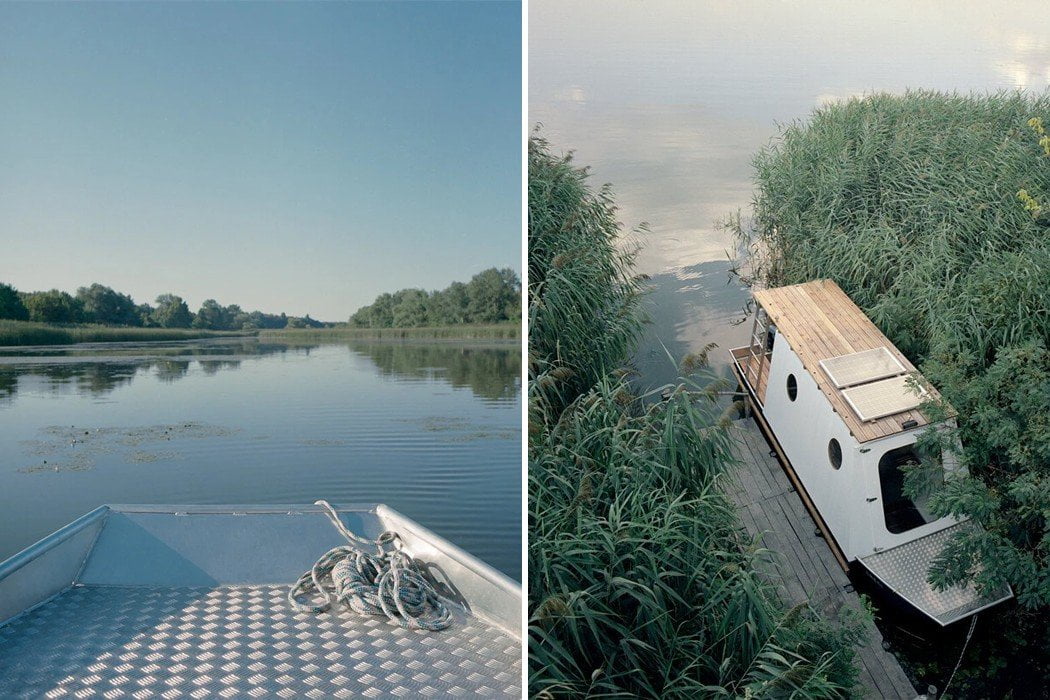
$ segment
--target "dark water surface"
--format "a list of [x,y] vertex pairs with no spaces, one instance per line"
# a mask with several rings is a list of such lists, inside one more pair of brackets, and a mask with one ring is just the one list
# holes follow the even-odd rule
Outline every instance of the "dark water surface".
[[837,0],[705,2],[636,2],[632,0],[532,0],[529,4],[529,119],[559,152],[574,150],[579,164],[593,166],[594,184],[612,182],[622,222],[630,228],[647,221],[651,231],[637,237],[643,247],[638,267],[654,279],[649,308],[653,323],[637,358],[644,380],[654,385],[673,380],[676,371],[663,347],[677,359],[714,341],[721,347],[710,355],[725,370],[725,348],[746,344],[749,326],[739,325],[748,293],[728,276],[734,241],[718,223],[739,209],[746,216],[752,193],[750,158],[777,133],[777,124],[803,118],[820,105],[875,91],[901,93],[907,88],[973,91],[1008,89],[1045,90],[1050,83],[1050,19],[1045,2],[990,3],[940,0],[918,3],[896,0],[862,3]]
[[0,354],[0,560],[103,503],[239,504],[310,503],[321,497],[335,503],[386,503],[520,581],[521,519],[520,349],[514,344],[404,343],[357,341],[339,344],[291,345],[237,339],[154,344],[99,344],[69,348],[5,349]]

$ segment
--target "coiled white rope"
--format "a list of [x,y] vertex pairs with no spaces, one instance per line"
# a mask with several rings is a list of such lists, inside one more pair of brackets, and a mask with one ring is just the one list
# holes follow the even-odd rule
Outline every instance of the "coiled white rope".
[[[386,531],[374,541],[357,536],[344,526],[334,508],[323,499],[314,503],[323,508],[326,515],[349,542],[349,546],[336,547],[323,555],[310,570],[304,573],[289,590],[288,601],[295,610],[306,613],[319,613],[327,611],[337,602],[361,614],[384,615],[402,627],[439,631],[452,625],[452,617],[448,608],[408,554],[402,550],[402,543],[396,532]],[[319,594],[323,599],[322,604],[313,604],[302,599]],[[375,549],[375,555],[365,550]]]

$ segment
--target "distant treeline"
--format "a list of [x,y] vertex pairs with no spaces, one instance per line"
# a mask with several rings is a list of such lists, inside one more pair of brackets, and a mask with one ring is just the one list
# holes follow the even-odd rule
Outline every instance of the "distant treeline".
[[475,275],[468,283],[454,282],[443,290],[428,292],[422,289],[403,289],[393,293],[385,293],[378,296],[372,304],[359,309],[349,319],[350,326],[357,328],[401,328],[471,324],[486,324],[519,320],[521,307],[521,283],[516,273],[510,269],[490,268]]
[[521,339],[521,325],[517,323],[502,322],[491,324],[466,324],[443,326],[376,328],[351,327],[344,323],[322,329],[266,330],[258,332],[260,338],[279,338],[282,342],[312,340],[330,342],[360,340],[449,341],[475,340],[488,341],[516,341]]
[[155,299],[155,305],[135,303],[130,296],[98,283],[79,288],[74,295],[56,289],[36,292],[20,292],[10,285],[0,282],[0,320],[6,319],[54,324],[90,323],[114,326],[155,328],[190,328],[221,331],[292,328],[318,328],[326,325],[309,317],[292,317],[285,314],[269,314],[258,311],[245,312],[238,304],[223,306],[213,299],[206,300],[197,312],[193,313],[181,297],[174,294],[162,294]]

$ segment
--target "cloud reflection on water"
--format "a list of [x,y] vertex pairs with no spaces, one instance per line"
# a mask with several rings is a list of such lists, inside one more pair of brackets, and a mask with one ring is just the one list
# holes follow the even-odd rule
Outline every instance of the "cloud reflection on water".
[[643,245],[638,269],[652,277],[654,321],[639,352],[639,363],[651,370],[653,384],[668,375],[659,367],[664,344],[678,356],[699,350],[714,337],[724,346],[746,343],[747,328],[729,325],[728,309],[742,307],[747,295],[729,279],[725,253],[734,243],[718,223],[739,210],[746,217],[752,195],[750,158],[777,133],[778,125],[807,117],[816,106],[878,91],[899,93],[910,87],[968,92],[1013,89],[1043,90],[1050,86],[1050,18],[1042,2],[999,4],[891,0],[883,3],[842,3],[837,0],[771,3],[755,0],[726,3],[532,0],[529,7],[529,119],[556,150],[574,150],[579,164],[592,166],[594,184],[612,182],[620,216],[628,229],[646,221],[650,232],[636,237]]

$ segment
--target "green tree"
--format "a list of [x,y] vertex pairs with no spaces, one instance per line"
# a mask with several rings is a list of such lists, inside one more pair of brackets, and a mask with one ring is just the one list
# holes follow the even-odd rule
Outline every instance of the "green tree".
[[193,320],[192,324],[194,328],[199,328],[213,330],[228,330],[231,326],[232,319],[227,309],[218,304],[217,300],[211,299],[207,299],[203,303]]
[[248,322],[249,314],[241,309],[240,305],[232,304],[224,308],[227,324],[227,330],[240,330],[244,328],[244,324]]
[[82,320],[83,312],[79,301],[67,293],[54,289],[44,292],[25,293],[22,298],[23,303],[27,310],[31,321],[50,323],[74,323]]
[[469,299],[468,286],[461,282],[453,282],[445,290],[435,293],[432,299],[431,310],[432,316],[431,325],[456,325],[466,323],[468,318],[468,309]]
[[154,300],[157,305],[151,317],[158,326],[166,328],[189,328],[193,322],[193,317],[186,303],[180,296],[168,293],[160,295]]
[[135,310],[139,318],[139,325],[146,327],[156,327],[157,325],[153,318],[153,314],[156,309],[147,303],[136,305]]
[[349,326],[357,328],[366,328],[371,327],[372,317],[372,306],[363,306],[356,311],[349,319]]
[[427,317],[427,307],[428,297],[427,293],[419,289],[406,289],[395,293],[395,304],[393,308],[392,327],[417,327],[426,325]]
[[308,313],[304,317],[288,317],[286,327],[295,329],[312,328],[322,328],[325,324],[312,318]]
[[4,283],[0,283],[0,319],[25,320],[29,319],[29,313],[25,306],[16,289],[12,286]]
[[394,325],[393,316],[393,311],[395,303],[393,294],[385,293],[378,296],[375,300],[371,308],[371,327],[391,327]]
[[520,294],[520,282],[515,272],[508,268],[500,270],[490,268],[479,273],[472,278],[467,286],[468,302],[468,318],[475,323],[489,323],[506,320],[506,310]]
[[521,283],[516,273],[511,269],[490,268],[476,275],[468,284],[453,282],[446,289],[429,293],[419,289],[402,289],[392,294],[386,293],[379,295],[371,305],[360,307],[349,319],[350,326],[375,328],[450,325],[469,323],[488,323],[520,320],[521,300]]
[[80,287],[77,291],[76,297],[82,306],[85,320],[103,324],[131,326],[138,326],[142,323],[134,302],[130,296],[116,292],[111,288],[94,282],[90,287]]

